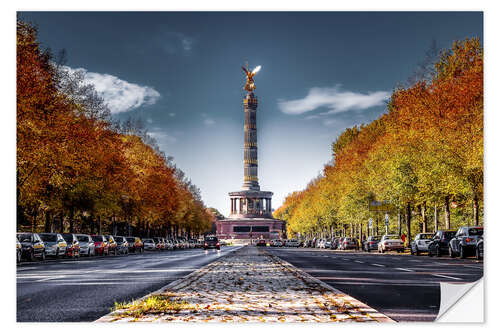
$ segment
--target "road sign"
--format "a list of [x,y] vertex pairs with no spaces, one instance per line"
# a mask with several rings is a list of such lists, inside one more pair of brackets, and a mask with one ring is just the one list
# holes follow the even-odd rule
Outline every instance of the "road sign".
[[369,228],[372,228],[373,223],[373,219],[371,217],[369,220]]
[[385,217],[385,225],[388,226],[389,224],[389,216],[386,212]]

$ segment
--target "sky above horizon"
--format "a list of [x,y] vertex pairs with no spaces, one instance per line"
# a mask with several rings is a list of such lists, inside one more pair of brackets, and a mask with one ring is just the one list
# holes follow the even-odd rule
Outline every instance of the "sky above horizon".
[[248,60],[249,67],[263,66],[255,78],[259,103],[257,114],[258,132],[259,181],[261,189],[274,192],[273,207],[278,208],[288,193],[303,189],[331,159],[331,144],[345,128],[370,122],[386,112],[386,102],[395,86],[408,81],[434,40],[439,48],[450,48],[453,41],[473,37],[483,38],[483,14],[479,12],[18,12],[19,18],[36,24],[39,29],[39,39],[43,47],[49,47],[55,52],[62,49],[67,51],[67,66],[85,71],[88,82],[93,83],[117,119],[140,119],[165,153],[174,157],[174,161],[201,190],[202,198],[207,206],[214,207],[227,217],[230,206],[228,192],[239,190],[243,182],[243,96],[244,74],[240,67]]

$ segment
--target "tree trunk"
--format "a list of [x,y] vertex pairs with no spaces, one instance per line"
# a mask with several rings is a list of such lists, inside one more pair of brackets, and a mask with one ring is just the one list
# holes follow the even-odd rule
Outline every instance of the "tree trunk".
[[446,196],[445,199],[444,207],[445,211],[445,229],[449,230],[450,228],[451,223],[450,222],[450,211],[449,200],[449,196]]
[[378,228],[378,213],[375,219],[375,235],[377,236],[379,235]]
[[407,238],[408,242],[407,244],[409,245],[411,241],[411,207],[410,202],[408,202],[406,208],[406,215],[407,233]]
[[367,223],[366,228],[366,234],[368,238],[370,236],[370,232],[369,223]]
[[421,210],[422,224],[422,232],[425,233],[427,232],[427,224],[426,207],[426,203],[425,200],[421,206]]
[[69,233],[73,233],[74,232],[73,228],[74,230],[74,209],[72,206],[70,210],[69,223]]
[[102,235],[100,234],[102,234],[102,230],[101,217],[99,214],[97,218],[98,222],[98,234]]
[[401,212],[399,207],[398,210],[398,235],[401,236],[402,227],[401,222]]
[[49,211],[50,210],[46,210],[45,215],[45,232],[47,233],[51,232],[52,223],[51,222],[51,215]]
[[90,221],[90,233],[93,234],[94,234],[95,223],[94,222],[93,214],[92,213],[89,217]]
[[437,232],[439,229],[439,223],[438,208],[436,204],[434,206],[434,232]]
[[32,233],[36,232],[35,231],[36,221],[37,217],[38,213],[37,215],[37,211],[35,208],[32,215]]
[[479,209],[478,200],[477,196],[474,196],[473,201],[473,214],[474,224],[475,226],[479,226]]
[[60,214],[60,233],[64,233],[64,215],[62,211]]

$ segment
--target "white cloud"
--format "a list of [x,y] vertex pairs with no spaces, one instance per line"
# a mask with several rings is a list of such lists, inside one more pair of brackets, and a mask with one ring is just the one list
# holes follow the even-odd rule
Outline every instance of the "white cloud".
[[205,113],[201,113],[202,118],[204,118],[204,121],[203,121],[206,126],[210,126],[215,124],[217,122],[211,118]]
[[332,88],[321,88],[315,87],[310,89],[306,97],[301,99],[287,101],[283,100],[278,100],[278,106],[283,113],[295,115],[301,114],[312,111],[322,107],[329,108],[327,112],[320,113],[320,115],[334,114],[351,110],[361,110],[376,106],[383,105],[390,96],[390,92],[384,91],[370,92],[366,94],[341,90],[339,85]]
[[197,39],[178,32],[161,32],[157,38],[158,42],[162,47],[165,52],[172,55],[179,54],[189,55],[193,49]]
[[170,118],[171,117],[173,117],[177,114],[173,113],[169,113]]
[[72,68],[65,66],[65,69],[71,72],[78,71],[83,72],[85,84],[86,83],[94,85],[95,89],[105,101],[110,109],[111,113],[117,113],[126,112],[139,107],[142,106],[155,104],[160,97],[160,93],[153,88],[148,86],[143,86],[133,83],[128,82],[110,74],[105,74],[90,72],[83,68],[72,69]]
[[207,118],[204,120],[204,124],[208,126],[213,125],[216,123],[213,119]]

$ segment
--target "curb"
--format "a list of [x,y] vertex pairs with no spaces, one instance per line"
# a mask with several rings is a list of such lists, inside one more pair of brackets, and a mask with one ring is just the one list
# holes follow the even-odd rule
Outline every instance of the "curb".
[[346,302],[363,312],[368,316],[378,322],[389,323],[396,323],[396,321],[381,313],[362,302],[343,292],[314,277],[284,260],[274,255],[269,253],[263,249],[260,250],[267,255],[273,260],[285,268],[301,276],[305,279],[311,280],[319,285],[324,288],[336,294],[342,298]]
[[[198,276],[200,273],[204,273],[204,271],[213,264],[222,259],[235,254],[235,253],[244,248],[245,247],[241,247],[241,248],[234,250],[227,254],[196,270],[195,270],[187,275],[176,280],[159,289],[139,298],[131,301],[141,301],[147,298],[156,294],[162,293],[167,290],[175,287],[181,284],[181,283],[190,282],[189,280],[194,276]],[[94,323],[111,323],[117,319],[119,319],[115,315],[115,313],[119,313],[119,309],[118,311],[113,311],[105,315],[94,321]]]

